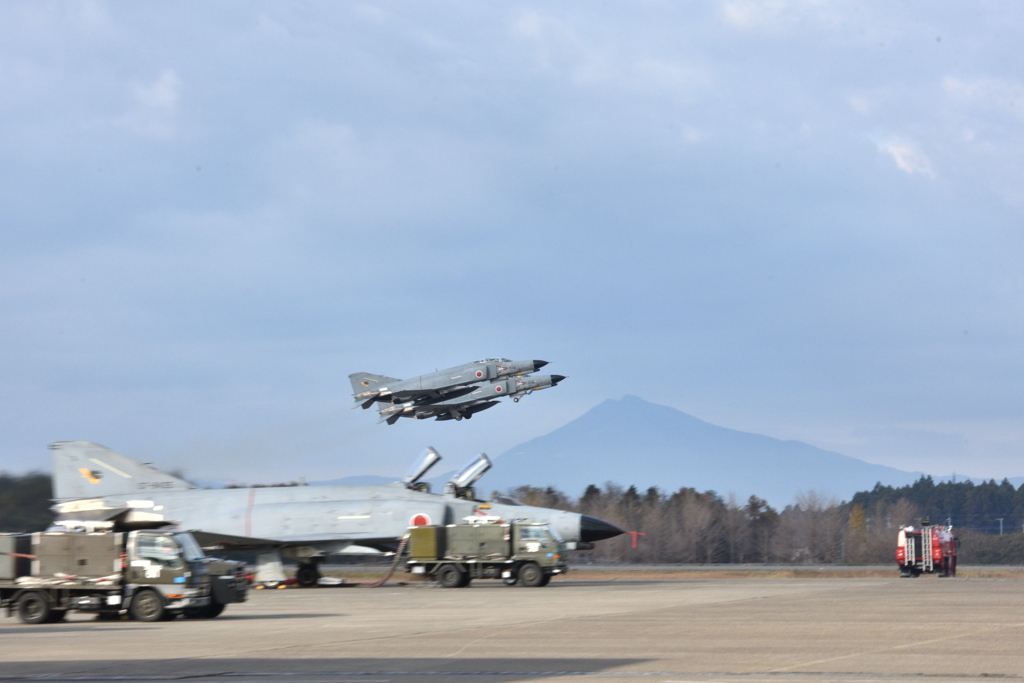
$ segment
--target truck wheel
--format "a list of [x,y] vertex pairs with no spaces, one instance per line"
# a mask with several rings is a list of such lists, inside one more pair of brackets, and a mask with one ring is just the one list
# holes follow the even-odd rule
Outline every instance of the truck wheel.
[[544,574],[543,577],[542,581],[539,585],[539,587],[547,586],[549,584],[551,579],[551,575],[547,574]]
[[454,588],[463,586],[463,573],[454,564],[446,564],[441,566],[437,573],[437,580],[440,585],[445,588]]
[[527,587],[538,587],[543,585],[544,573],[538,565],[532,562],[523,565],[518,572],[518,580],[521,585]]
[[26,592],[18,601],[18,614],[21,621],[27,624],[38,624],[47,622],[50,618],[51,610],[48,602],[43,594],[38,592]]
[[162,598],[155,590],[149,589],[144,589],[137,592],[133,598],[129,611],[131,618],[137,621],[152,622],[163,620],[166,612],[164,607]]

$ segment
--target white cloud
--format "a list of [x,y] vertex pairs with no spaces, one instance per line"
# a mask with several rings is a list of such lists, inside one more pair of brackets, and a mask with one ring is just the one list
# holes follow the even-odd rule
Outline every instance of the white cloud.
[[679,102],[690,102],[712,82],[712,74],[702,61],[682,57],[676,52],[661,53],[651,45],[611,39],[600,31],[586,25],[576,25],[556,17],[543,16],[535,12],[524,12],[512,23],[511,32],[514,37],[530,46],[535,64],[555,77],[580,88],[603,90],[609,87],[630,93],[630,98],[638,93],[644,96]]
[[873,108],[872,102],[867,97],[859,95],[851,95],[848,99],[848,103],[853,110],[862,115],[866,115],[870,114]]
[[683,141],[688,144],[697,144],[704,141],[707,137],[705,133],[696,127],[686,124],[681,124],[681,136]]
[[936,177],[928,158],[917,146],[907,140],[891,140],[879,144],[879,149],[891,157],[899,169],[910,175],[919,174],[932,178]]
[[806,18],[812,19],[817,24],[834,25],[839,23],[839,17],[834,13],[834,9],[821,0],[734,0],[723,4],[722,11],[725,22],[734,28],[742,30],[759,30],[776,31],[797,24]]
[[154,82],[135,86],[132,106],[128,113],[119,119],[119,123],[138,135],[162,141],[171,140],[175,135],[175,122],[180,98],[181,80],[173,69],[165,68]]
[[1015,82],[993,78],[981,78],[970,80],[964,80],[951,77],[946,77],[943,81],[943,88],[950,97],[959,102],[1001,112],[1009,113],[1018,118],[1024,118],[1024,85]]

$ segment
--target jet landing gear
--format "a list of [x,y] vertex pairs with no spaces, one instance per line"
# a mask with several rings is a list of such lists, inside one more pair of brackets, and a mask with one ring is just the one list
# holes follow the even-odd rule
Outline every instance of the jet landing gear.
[[299,563],[296,573],[296,580],[299,586],[304,587],[313,587],[317,586],[319,581],[322,576],[319,569],[319,562]]

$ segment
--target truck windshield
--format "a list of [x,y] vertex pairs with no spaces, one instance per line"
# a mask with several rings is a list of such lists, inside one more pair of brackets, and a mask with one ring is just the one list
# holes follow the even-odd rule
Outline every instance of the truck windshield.
[[524,525],[519,528],[520,540],[527,541],[539,541],[542,547],[547,547],[551,537],[548,532],[548,527],[541,525]]
[[184,566],[181,548],[171,535],[165,534],[139,534],[136,538],[135,553],[138,559],[146,559],[171,568],[180,568]]
[[554,526],[549,524],[546,528],[553,538],[559,543],[564,543],[565,539],[561,535]]
[[175,537],[182,549],[185,559],[191,562],[201,561],[205,559],[205,555],[202,549],[192,535],[186,532],[175,533]]

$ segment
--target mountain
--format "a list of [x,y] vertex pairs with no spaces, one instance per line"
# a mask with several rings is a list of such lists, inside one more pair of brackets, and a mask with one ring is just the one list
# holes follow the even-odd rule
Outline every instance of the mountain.
[[779,507],[793,502],[797,493],[810,491],[847,500],[857,491],[873,488],[876,482],[897,486],[911,483],[922,475],[870,463],[795,441],[787,441],[717,426],[672,408],[627,395],[620,400],[608,400],[552,432],[510,449],[495,460],[495,467],[476,488],[481,492],[527,484],[537,486],[551,485],[573,496],[581,495],[589,483],[600,486],[609,481],[625,486],[635,485],[642,490],[654,485],[667,494],[684,487],[716,491],[723,496],[734,493],[743,501],[752,493]]

